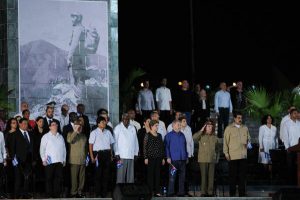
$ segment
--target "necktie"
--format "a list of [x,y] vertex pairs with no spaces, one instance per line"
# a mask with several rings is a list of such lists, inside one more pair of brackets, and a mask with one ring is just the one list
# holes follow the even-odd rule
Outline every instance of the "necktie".
[[50,125],[52,121],[50,118],[48,122],[49,124],[47,125]]
[[27,137],[27,132],[24,132],[24,137],[27,143],[31,143],[29,141],[28,135]]

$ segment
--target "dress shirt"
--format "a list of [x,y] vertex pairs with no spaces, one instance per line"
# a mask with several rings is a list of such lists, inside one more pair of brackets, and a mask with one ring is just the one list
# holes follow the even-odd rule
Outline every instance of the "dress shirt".
[[284,139],[286,138],[283,138],[284,134],[283,128],[286,121],[288,121],[290,118],[290,114],[289,114],[285,116],[284,116],[281,121],[280,126],[280,130],[279,135],[280,139],[284,142]]
[[3,160],[7,158],[7,154],[5,146],[5,142],[3,133],[0,131],[0,163],[2,163],[5,161]]
[[26,136],[30,144],[30,138],[27,131],[25,131],[21,129],[20,130],[24,138],[26,137],[24,136]]
[[140,112],[142,110],[154,110],[155,108],[154,100],[153,98],[153,94],[151,90],[147,89],[144,89],[140,91],[138,97],[138,104]]
[[69,115],[66,116],[62,115],[60,117],[60,121],[59,119],[60,123],[61,130],[63,133],[63,127],[69,124]]
[[157,88],[156,93],[156,100],[158,107],[159,110],[170,110],[170,101],[172,101],[170,89],[166,87],[159,87],[161,88]]
[[202,110],[206,110],[206,103],[205,99],[201,99],[202,103]]
[[172,123],[170,123],[167,128],[167,133],[171,132],[173,130]]
[[274,126],[272,124],[270,129],[267,125],[262,125],[259,129],[259,147],[260,149],[264,149],[264,153],[265,152],[269,153],[269,150],[272,149],[276,149],[278,146],[278,141],[276,137],[277,130],[278,129]]
[[167,133],[166,130],[165,123],[163,121],[159,120],[158,131],[156,131],[162,135],[162,139],[163,141]]
[[134,159],[134,156],[137,156],[139,151],[139,147],[136,130],[133,125],[131,125],[129,124],[128,128],[125,127],[122,121],[121,123],[116,126],[114,130],[115,146],[115,155],[119,155],[121,159]]
[[131,119],[130,122],[130,124],[134,126],[138,132],[141,128],[141,127],[140,123],[136,121]]
[[4,131],[6,126],[6,123],[2,120],[0,118],[0,131]]
[[66,150],[65,143],[64,139],[61,134],[57,133],[55,134],[57,135],[52,134],[50,131],[42,137],[41,141],[40,150],[40,154],[42,161],[47,161],[47,156],[50,156],[51,158],[51,162],[54,163],[65,163],[66,161]]
[[284,123],[283,132],[284,144],[286,149],[297,144],[300,136],[300,122],[298,120],[294,121],[290,119]]
[[105,129],[103,131],[99,128],[97,128],[91,132],[90,135],[89,140],[89,144],[93,144],[93,151],[107,150],[111,149],[111,143],[112,145],[115,141],[112,135],[109,130]]
[[215,106],[215,110],[218,114],[219,112],[219,107],[228,108],[229,108],[230,112],[232,112],[232,104],[230,94],[229,92],[221,90],[219,90],[215,95],[215,100],[214,98]]
[[49,126],[51,124],[49,122],[51,121],[52,123],[53,119],[52,117],[51,119],[46,116],[47,122]]
[[191,128],[187,125],[184,129],[183,127],[181,131],[184,135],[186,140],[186,144],[188,155],[189,158],[194,156],[194,141],[193,141]]
[[184,135],[181,131],[177,133],[173,130],[166,135],[165,140],[165,150],[167,158],[171,158],[172,161],[182,160],[186,160],[188,156],[188,154],[186,148],[186,140]]

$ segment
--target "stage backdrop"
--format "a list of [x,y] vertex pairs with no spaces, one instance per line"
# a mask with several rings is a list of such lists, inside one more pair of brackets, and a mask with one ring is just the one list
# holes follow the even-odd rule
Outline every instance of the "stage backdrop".
[[[45,114],[45,105],[53,100],[56,104],[55,111],[57,117],[60,113],[60,108],[62,104],[68,104],[71,111],[75,111],[77,103],[82,103],[86,105],[86,111],[91,117],[95,117],[96,109],[103,108],[107,108],[111,113],[115,114],[119,111],[111,111],[110,101],[111,97],[119,98],[115,91],[110,95],[110,85],[114,85],[118,84],[118,79],[116,55],[112,52],[117,51],[117,45],[113,42],[117,42],[117,30],[115,27],[117,23],[111,24],[111,22],[116,21],[117,1],[111,1],[105,0],[101,1],[59,0],[19,0],[18,9],[19,63],[19,102],[24,101],[29,102],[32,118]],[[114,74],[115,77],[110,80],[110,74]],[[114,121],[116,122],[118,117],[116,115]],[[110,21],[109,18],[115,18]],[[115,100],[113,104],[117,104]]]

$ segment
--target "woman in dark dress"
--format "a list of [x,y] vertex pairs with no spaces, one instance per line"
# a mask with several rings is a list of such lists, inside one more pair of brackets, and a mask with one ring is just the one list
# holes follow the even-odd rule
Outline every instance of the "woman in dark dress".
[[159,122],[156,120],[151,120],[149,124],[150,128],[150,131],[145,135],[144,142],[144,159],[145,164],[147,167],[147,182],[149,187],[152,192],[154,191],[155,196],[161,196],[160,191],[160,182],[161,166],[165,164],[164,155],[165,155],[164,150],[164,146],[161,134],[157,132],[158,130],[158,126]]
[[43,126],[44,120],[43,122],[43,117],[40,116],[36,118],[35,123],[36,123],[33,130],[34,141],[33,146],[34,155],[37,161],[34,170],[36,189],[39,192],[43,192],[44,190],[44,182],[43,184],[44,178],[44,173],[45,175],[44,168],[39,152],[40,147],[41,139],[45,133],[45,129],[44,131]]
[[[8,187],[8,191],[5,192],[8,193],[12,194],[13,192],[14,184],[12,180],[14,180],[14,170],[12,164],[12,159],[13,155],[11,155],[12,149],[12,144],[16,130],[18,129],[18,123],[17,119],[13,118],[10,118],[7,123],[5,131],[4,130],[5,143],[7,154],[7,165],[6,170],[7,178],[8,184],[7,182]],[[9,198],[9,195],[8,196]]]

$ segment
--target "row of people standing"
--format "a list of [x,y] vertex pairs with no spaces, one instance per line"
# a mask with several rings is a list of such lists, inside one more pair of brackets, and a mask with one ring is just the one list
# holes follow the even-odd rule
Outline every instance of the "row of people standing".
[[[180,90],[171,93],[170,89],[167,86],[167,79],[163,78],[161,82],[161,87],[157,88],[154,96],[152,92],[149,88],[149,81],[147,80],[143,82],[143,88],[138,95],[136,109],[139,114],[141,114],[143,119],[150,115],[151,111],[155,110],[157,104],[157,110],[161,116],[161,120],[169,124],[174,110],[184,113],[186,116],[188,125],[192,127],[193,132],[199,131],[205,122],[210,116],[210,102],[205,89],[201,89],[200,84],[195,85],[195,89],[193,93],[189,88],[189,84],[187,80],[183,80]],[[239,80],[235,87],[227,87],[225,82],[220,83],[220,90],[215,94],[214,101],[214,109],[218,117],[218,137],[223,137],[223,132],[229,121],[229,114],[234,110],[241,111],[245,108],[246,104],[243,88],[243,83]],[[172,96],[174,96],[174,102],[172,97]]]

